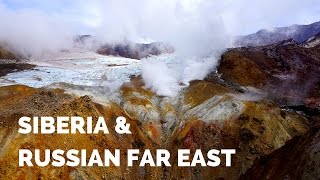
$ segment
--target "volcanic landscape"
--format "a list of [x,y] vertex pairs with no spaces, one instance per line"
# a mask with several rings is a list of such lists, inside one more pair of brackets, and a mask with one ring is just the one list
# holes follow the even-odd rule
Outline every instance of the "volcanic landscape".
[[[295,39],[296,35],[282,37],[280,28],[275,41],[262,43],[265,31],[260,31],[256,34],[241,37],[236,41],[237,47],[231,47],[221,54],[218,66],[202,79],[194,79],[187,83],[181,82],[177,94],[173,96],[159,95],[147,86],[142,75],[141,65],[143,61],[159,61],[171,66],[177,66],[175,48],[163,43],[140,44],[136,43],[111,45],[107,44],[94,51],[83,48],[79,45],[92,36],[79,36],[74,48],[44,55],[40,57],[27,58],[1,47],[0,57],[0,179],[51,179],[53,174],[58,179],[275,179],[320,179],[320,38],[320,27],[317,32],[304,33],[304,38]],[[128,149],[149,149],[154,152],[158,149],[168,149],[172,156],[172,167],[142,167],[136,166],[104,167],[22,167],[18,166],[18,149],[85,149],[89,152],[96,148],[101,152],[105,149],[120,149],[123,153]],[[33,134],[23,135],[18,133],[18,119],[23,116],[62,116],[105,116],[109,127],[115,127],[115,119],[119,116],[124,116],[131,125],[132,135],[119,135],[110,128],[110,134],[75,135],[51,134]],[[175,160],[177,149],[190,149],[193,154],[197,148],[206,151],[213,149],[229,149],[236,149],[236,154],[232,157],[232,167],[178,167]],[[307,27],[315,29],[319,25],[315,23],[300,29],[304,32]],[[261,39],[258,44],[253,44],[252,39]]]

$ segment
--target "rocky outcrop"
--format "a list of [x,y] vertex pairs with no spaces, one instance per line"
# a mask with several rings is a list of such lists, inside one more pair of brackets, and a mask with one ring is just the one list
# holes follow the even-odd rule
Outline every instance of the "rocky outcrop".
[[133,43],[128,42],[128,43],[107,44],[106,44],[100,47],[97,51],[98,54],[107,55],[118,56],[135,59],[140,59],[153,55],[159,55],[165,53],[173,53],[174,51],[173,47],[172,47],[167,44],[159,42],[150,43],[150,44]]
[[[18,178],[25,179],[48,178],[53,176],[65,179],[99,179],[122,178],[128,179],[137,178],[188,179],[210,178],[217,179],[236,179],[247,172],[258,158],[266,156],[285,145],[287,141],[297,136],[301,136],[309,130],[313,123],[304,116],[293,112],[283,110],[270,101],[254,101],[244,100],[240,93],[212,82],[200,81],[191,82],[190,86],[184,90],[176,98],[161,97],[142,87],[144,83],[138,79],[126,84],[121,87],[119,104],[108,102],[103,105],[95,103],[87,96],[77,97],[65,94],[63,90],[55,89],[50,90],[29,88],[25,86],[9,86],[0,88],[0,115],[1,119],[0,134],[0,163],[7,165],[0,168],[1,178]],[[85,149],[89,152],[93,149],[111,149],[109,150],[120,149],[124,152],[128,149],[138,148],[142,150],[151,149],[152,153],[156,149],[168,149],[171,154],[171,167],[151,168],[147,166],[142,168],[137,166],[128,167],[124,164],[119,167],[95,167],[91,168],[81,167],[69,167],[57,168],[49,166],[43,168],[37,167],[31,167],[19,168],[17,162],[18,149],[22,148],[32,149],[36,148],[45,149]],[[44,116],[106,116],[108,127],[115,127],[115,117],[125,116],[131,125],[132,135],[118,135],[110,128],[110,134],[85,135],[81,134],[65,135],[58,134],[46,135],[37,135],[33,134],[23,135],[17,132],[19,118],[24,115],[35,116],[40,114]],[[198,166],[189,168],[177,166],[176,156],[177,149],[190,148],[192,156],[196,149],[200,149],[204,152],[211,149],[234,148],[237,152],[232,161],[232,167],[202,167]],[[126,155],[122,154],[124,162]]]
[[218,71],[223,79],[228,82],[236,84],[245,87],[249,86],[261,89],[268,93],[269,97],[284,105],[306,105],[315,108],[320,108],[320,94],[320,46],[316,45],[308,47],[303,46],[308,42],[301,44],[291,40],[287,40],[270,46],[252,47],[230,49],[222,55]]
[[[153,93],[135,85],[128,84],[122,88],[122,106],[128,113],[132,117],[139,120],[150,138],[159,144],[161,148],[169,149],[173,156],[172,168],[164,167],[165,177],[168,179],[230,179],[236,179],[247,171],[252,165],[254,161],[271,153],[282,146],[289,140],[296,136],[306,133],[312,125],[313,121],[309,121],[306,117],[292,112],[281,109],[276,104],[269,101],[256,101],[244,100],[240,93],[233,91],[215,83],[202,81],[193,81],[190,86],[177,97],[173,98],[161,97],[157,97]],[[200,167],[186,168],[178,167],[176,161],[177,157],[175,152],[179,149],[185,149],[190,149],[193,154],[197,148],[206,151],[215,148],[232,148],[237,150],[237,153],[233,160],[234,164],[230,167]]]
[[307,133],[303,135],[295,137],[289,141],[282,147],[278,149],[272,153],[257,160],[254,164],[240,179],[264,179],[268,176],[268,179],[320,179],[320,126],[316,125]]
[[[195,179],[237,179],[240,175],[245,173],[252,165],[255,160],[270,153],[284,145],[286,141],[297,135],[305,133],[308,129],[307,120],[286,112],[282,112],[287,119],[280,116],[281,110],[269,104],[261,104],[245,102],[241,107],[240,111],[234,111],[233,116],[226,116],[225,119],[219,119],[224,116],[215,117],[215,115],[209,119],[203,119],[207,116],[194,117],[182,125],[177,126],[169,144],[169,147],[173,152],[179,148],[191,149],[193,153],[197,148],[203,151],[207,151],[213,148],[229,148],[236,149],[236,154],[233,158],[233,165],[229,167],[220,166],[216,168],[206,167],[182,168],[177,167],[177,161],[171,169],[170,177],[178,179],[186,179],[190,178]],[[231,108],[238,110],[239,107],[222,107],[225,108]],[[226,109],[224,112],[229,115],[230,110]]]
[[15,60],[4,59],[0,59],[0,77],[3,76],[4,76],[9,73],[31,69],[35,67],[35,65],[30,64],[22,62]]
[[[56,168],[52,166],[41,167],[37,166],[20,168],[18,165],[18,150],[26,148],[32,150],[36,148],[41,150],[48,149],[52,150],[59,149],[65,150],[76,149],[85,149],[89,152],[97,148],[101,153],[106,149],[110,149],[112,153],[115,149],[119,149],[125,153],[127,149],[149,149],[153,152],[158,146],[149,140],[141,128],[139,121],[130,119],[125,111],[115,104],[109,104],[109,106],[104,106],[92,102],[90,98],[86,96],[80,97],[74,97],[64,94],[62,90],[53,90],[35,89],[23,86],[0,87],[0,101],[1,99],[0,110],[1,123],[0,130],[0,162],[2,165],[0,168],[0,179],[53,179],[123,179],[128,179],[160,177],[162,173],[160,168],[140,167],[136,165],[132,167],[127,167],[125,163],[120,167],[91,167],[86,168],[80,167],[66,167]],[[44,134],[32,134],[24,135],[18,133],[18,119],[22,116],[57,116],[61,115],[68,116],[83,116],[81,117],[93,116],[93,119],[98,116],[102,116],[106,118],[108,127],[115,127],[115,118],[119,116],[125,116],[130,124],[131,129],[134,133],[131,135],[124,135],[120,136],[113,131],[114,128],[109,128],[109,134],[105,135],[101,133],[96,135],[76,134],[69,135],[57,134],[46,135]],[[126,154],[121,154],[121,161],[125,162]]]
[[320,45],[320,31],[319,33],[313,36],[306,41],[305,41],[303,45],[304,45],[304,47],[308,48],[312,48]]

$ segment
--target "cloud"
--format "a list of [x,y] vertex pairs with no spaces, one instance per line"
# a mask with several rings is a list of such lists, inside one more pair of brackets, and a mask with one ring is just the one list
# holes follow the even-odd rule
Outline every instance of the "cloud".
[[[75,23],[78,29],[84,29],[93,32],[94,27],[96,31],[103,31],[99,28],[108,26],[112,24],[116,26],[124,26],[128,19],[144,19],[150,18],[159,21],[159,19],[168,20],[164,18],[170,16],[174,7],[178,9],[177,3],[184,9],[189,12],[194,11],[199,4],[217,4],[217,7],[222,8],[218,11],[215,10],[218,8],[208,9],[214,16],[218,13],[223,18],[226,30],[233,34],[240,34],[251,33],[261,28],[265,28],[277,26],[285,26],[297,23],[300,24],[310,23],[319,20],[320,4],[319,0],[284,0],[280,1],[276,0],[263,0],[259,1],[253,0],[185,0],[139,0],[135,1],[121,0],[76,0],[27,0],[2,0],[0,3],[5,5],[9,8],[14,9],[30,9],[34,11],[40,11],[50,16],[54,15],[63,17],[64,21]],[[160,14],[150,17],[153,11],[158,12],[163,11],[170,14]],[[204,6],[211,7],[206,5]]]
[[227,29],[230,33],[237,35],[242,34],[247,34],[255,32],[263,28],[268,29],[274,27],[284,26],[288,26],[294,24],[308,24],[320,20],[320,1],[314,0],[308,0],[304,1],[298,0],[284,0],[280,1],[274,0],[262,0],[258,1],[252,0],[227,0],[228,4],[225,10],[222,15]]
[[[249,0],[154,0],[139,0],[135,1],[117,0],[48,0],[31,0],[27,1],[21,0],[1,0],[0,5],[1,21],[8,21],[2,27],[10,22],[17,25],[21,22],[27,22],[14,26],[26,30],[31,29],[36,25],[38,30],[44,33],[52,34],[53,29],[57,29],[63,32],[69,31],[69,33],[79,34],[83,33],[96,35],[101,39],[110,41],[112,40],[117,41],[125,39],[130,39],[137,40],[141,38],[159,40],[170,40],[178,36],[186,36],[187,31],[194,31],[193,27],[197,27],[200,33],[205,33],[210,36],[210,29],[203,26],[208,26],[208,23],[203,23],[203,16],[206,21],[214,22],[209,26],[224,26],[224,32],[234,35],[251,33],[262,28],[268,28],[276,26],[284,26],[292,24],[305,24],[320,20],[319,18],[320,10],[320,2],[316,0],[308,0],[304,1],[296,0],[285,0],[281,1],[271,0],[263,0],[259,1]],[[177,45],[183,47],[186,42],[182,42]],[[197,37],[185,37],[186,39],[193,38],[195,41]]]

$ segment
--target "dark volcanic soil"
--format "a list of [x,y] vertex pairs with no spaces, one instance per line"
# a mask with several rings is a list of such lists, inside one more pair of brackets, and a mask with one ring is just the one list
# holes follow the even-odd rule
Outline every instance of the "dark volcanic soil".
[[20,62],[20,56],[13,53],[0,46],[0,77],[3,76],[4,76],[9,73],[25,70],[30,69],[36,67],[33,65],[29,64]]
[[9,73],[20,71],[21,71],[34,68],[36,66],[34,65],[33,65],[25,63],[1,63],[1,59],[0,61],[0,77],[3,76],[4,76]]

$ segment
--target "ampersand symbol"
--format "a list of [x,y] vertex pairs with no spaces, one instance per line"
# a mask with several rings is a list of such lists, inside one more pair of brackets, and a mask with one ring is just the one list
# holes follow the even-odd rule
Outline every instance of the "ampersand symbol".
[[130,130],[129,131],[130,125],[129,123],[126,123],[126,118],[121,116],[119,117],[117,117],[116,122],[115,131],[119,134],[132,134]]

